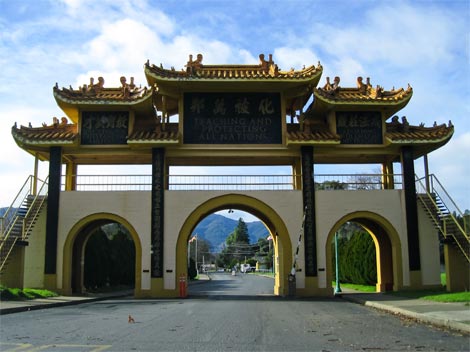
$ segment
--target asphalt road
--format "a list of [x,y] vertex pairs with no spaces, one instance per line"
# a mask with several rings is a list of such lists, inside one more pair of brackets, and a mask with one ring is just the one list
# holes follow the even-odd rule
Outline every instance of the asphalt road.
[[253,298],[256,297],[273,296],[274,288],[274,282],[273,278],[268,278],[250,274],[238,273],[234,276],[229,273],[208,273],[211,280],[211,283],[202,282],[189,285],[188,293],[190,297],[201,296],[206,296],[212,298],[216,298],[220,296],[225,299],[229,296],[236,298],[242,298],[248,296]]
[[[470,347],[468,337],[419,324],[340,299],[292,300],[272,296],[264,291],[269,286],[272,294],[272,279],[258,278],[251,275],[242,276],[218,275],[212,281],[193,285],[190,291],[193,298],[173,300],[155,299],[143,300],[127,299],[111,300],[0,316],[0,351],[219,351],[467,351]],[[134,318],[135,323],[128,323],[128,314]]]

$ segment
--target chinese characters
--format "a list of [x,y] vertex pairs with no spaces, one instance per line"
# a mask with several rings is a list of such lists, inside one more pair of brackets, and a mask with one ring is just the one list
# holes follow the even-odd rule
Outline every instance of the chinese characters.
[[186,93],[184,101],[184,143],[193,144],[276,144],[282,142],[280,103],[280,96],[276,93]]

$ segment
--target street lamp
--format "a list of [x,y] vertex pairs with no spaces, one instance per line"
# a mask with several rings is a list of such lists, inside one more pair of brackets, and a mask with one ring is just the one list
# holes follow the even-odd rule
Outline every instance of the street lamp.
[[197,259],[197,239],[198,235],[196,233],[188,242],[188,265],[189,267],[190,251],[190,244],[194,241],[196,241],[195,246],[195,261],[197,274],[198,274]]
[[338,234],[339,233],[335,232],[335,258],[336,276],[336,281],[335,294],[341,293],[342,291],[340,286],[339,273],[339,267],[338,248]]

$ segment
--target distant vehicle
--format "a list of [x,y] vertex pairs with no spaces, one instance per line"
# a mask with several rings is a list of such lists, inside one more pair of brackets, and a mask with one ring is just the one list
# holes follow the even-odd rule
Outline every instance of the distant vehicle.
[[251,272],[255,272],[256,269],[249,264],[241,264],[240,267],[240,272],[245,273]]

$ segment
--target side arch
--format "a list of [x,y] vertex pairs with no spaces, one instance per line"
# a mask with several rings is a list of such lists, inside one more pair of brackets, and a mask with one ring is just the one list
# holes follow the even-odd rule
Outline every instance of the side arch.
[[358,211],[346,215],[339,219],[331,229],[328,235],[325,248],[327,264],[327,282],[331,283],[333,279],[333,272],[331,244],[334,238],[335,234],[344,223],[350,221],[357,222],[370,234],[374,241],[376,250],[377,272],[377,291],[381,292],[389,290],[398,291],[403,285],[402,248],[398,232],[387,219],[375,213],[366,211]]
[[265,224],[272,236],[275,249],[276,264],[277,270],[275,280],[274,293],[280,295],[286,295],[288,286],[288,274],[292,266],[292,246],[290,237],[287,228],[285,224],[277,212],[267,204],[260,200],[249,196],[238,194],[226,194],[208,200],[196,207],[183,224],[178,234],[178,238],[176,248],[176,279],[187,272],[187,242],[194,229],[200,221],[210,214],[220,210],[233,208],[248,212],[259,218]]
[[78,246],[83,249],[89,236],[81,237],[80,234],[85,230],[111,222],[115,222],[124,226],[128,231],[134,243],[135,249],[135,284],[134,295],[138,296],[141,290],[142,254],[142,245],[138,234],[133,226],[125,219],[118,215],[110,213],[94,213],[96,214],[91,214],[81,219],[72,227],[67,236],[63,250],[63,271],[62,284],[64,294],[68,295],[72,295],[72,274],[74,269],[73,266],[73,256],[75,242],[78,241]]

